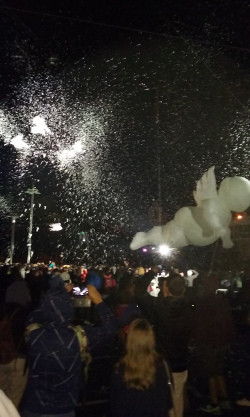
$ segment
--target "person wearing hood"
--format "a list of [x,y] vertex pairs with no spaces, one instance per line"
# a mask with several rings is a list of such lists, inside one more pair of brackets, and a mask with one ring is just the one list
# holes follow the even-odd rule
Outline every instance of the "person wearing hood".
[[73,326],[73,306],[60,276],[52,276],[49,283],[49,288],[39,309],[35,310],[28,319],[27,334],[28,366],[29,370],[28,380],[21,407],[22,417],[75,417],[75,408],[78,402],[83,382],[82,361],[88,361],[88,354],[106,343],[116,335],[117,327],[116,319],[103,301],[101,295],[93,285],[89,284],[88,289],[89,295],[101,319],[101,324],[97,326],[88,325],[80,326]]

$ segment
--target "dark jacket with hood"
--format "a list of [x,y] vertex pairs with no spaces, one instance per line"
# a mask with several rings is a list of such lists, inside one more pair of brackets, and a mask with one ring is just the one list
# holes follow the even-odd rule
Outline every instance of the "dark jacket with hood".
[[[81,361],[79,340],[77,335],[71,325],[73,318],[73,309],[71,301],[68,294],[60,283],[59,287],[55,285],[47,293],[39,310],[34,311],[28,321],[30,330],[27,341],[28,353],[28,364],[29,370],[28,381],[22,404],[23,408],[34,413],[58,415],[67,413],[74,410],[77,403],[83,379]],[[95,306],[102,320],[102,325],[95,328],[92,326],[83,326],[84,330],[87,350],[94,349],[103,344],[116,333],[116,321],[111,312],[103,302]]]

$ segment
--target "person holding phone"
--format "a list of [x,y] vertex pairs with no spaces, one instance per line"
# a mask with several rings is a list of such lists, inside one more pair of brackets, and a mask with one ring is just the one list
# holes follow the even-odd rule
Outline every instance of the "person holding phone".
[[91,325],[73,326],[73,307],[69,295],[65,289],[63,281],[59,278],[52,278],[53,282],[50,286],[39,309],[35,310],[28,319],[26,332],[28,367],[28,380],[22,403],[22,417],[42,417],[46,416],[75,417],[75,409],[83,383],[82,362],[87,363],[89,354],[112,339],[116,335],[117,327],[117,322],[111,311],[105,303],[97,289],[91,283],[87,286],[88,294],[100,317],[101,321],[100,325],[94,327]]

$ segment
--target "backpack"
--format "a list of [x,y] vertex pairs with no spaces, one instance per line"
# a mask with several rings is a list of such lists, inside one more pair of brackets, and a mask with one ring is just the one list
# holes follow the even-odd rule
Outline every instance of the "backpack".
[[0,364],[7,364],[9,363],[17,357],[17,351],[16,347],[14,343],[12,328],[12,320],[14,316],[19,310],[20,309],[16,309],[11,315],[9,315],[4,310],[3,315],[0,319]]

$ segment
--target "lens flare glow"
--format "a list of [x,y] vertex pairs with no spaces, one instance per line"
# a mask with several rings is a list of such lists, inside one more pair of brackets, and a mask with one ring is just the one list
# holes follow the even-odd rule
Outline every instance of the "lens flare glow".
[[87,151],[83,149],[83,146],[80,140],[76,142],[68,149],[65,149],[58,152],[57,156],[61,166],[65,165],[71,162],[78,156],[81,154],[83,155],[83,154]]
[[31,132],[33,134],[43,134],[41,135],[51,134],[51,131],[46,124],[46,123],[43,117],[39,116],[35,116],[32,121]]
[[63,229],[61,225],[61,223],[53,223],[55,224],[50,224],[50,231],[59,231]]
[[165,245],[160,245],[159,248],[159,252],[162,256],[166,256],[170,254],[171,252],[171,248],[169,246]]
[[20,150],[24,150],[29,148],[29,146],[23,139],[23,134],[19,134],[10,140],[10,144],[12,144],[16,149]]

